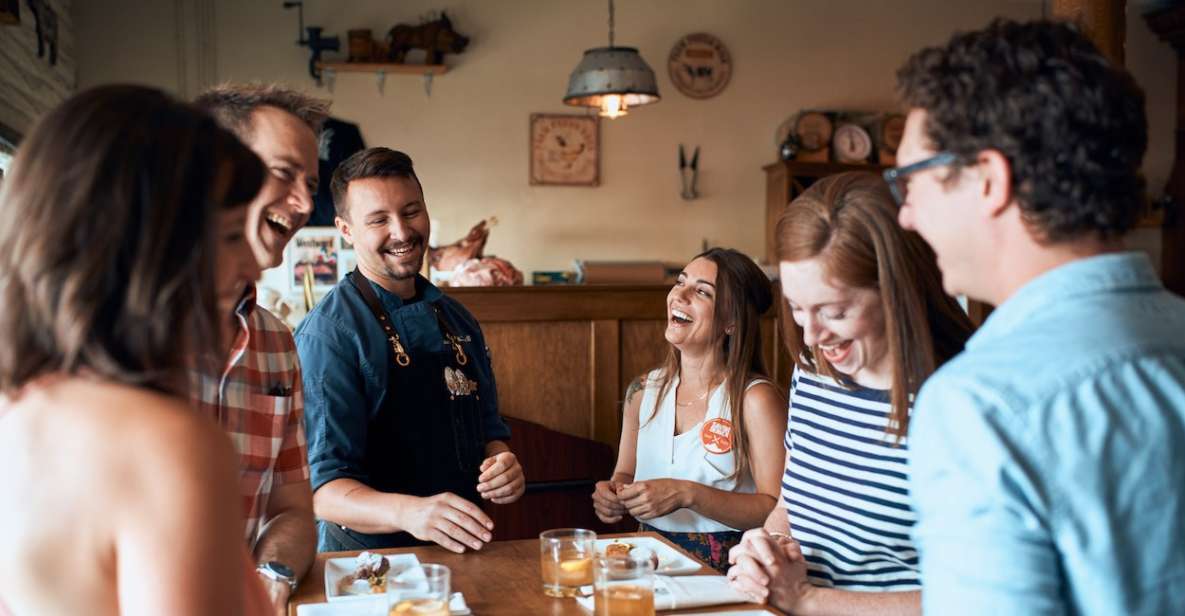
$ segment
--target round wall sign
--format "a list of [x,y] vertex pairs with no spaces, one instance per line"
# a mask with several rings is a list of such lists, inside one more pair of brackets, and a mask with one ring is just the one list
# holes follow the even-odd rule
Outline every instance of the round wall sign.
[[713,35],[705,33],[693,33],[682,38],[675,44],[670,53],[668,63],[668,73],[676,88],[689,97],[700,99],[710,98],[720,93],[727,85],[731,76],[732,68],[731,55],[723,43]]

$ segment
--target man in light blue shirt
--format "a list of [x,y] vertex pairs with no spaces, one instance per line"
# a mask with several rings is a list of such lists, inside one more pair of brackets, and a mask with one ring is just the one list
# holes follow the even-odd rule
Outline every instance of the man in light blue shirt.
[[997,22],[980,31],[956,35],[946,46],[918,51],[899,72],[899,84],[910,110],[896,168],[885,173],[901,205],[900,224],[919,232],[935,249],[947,290],[999,306],[959,354],[926,382],[916,401],[910,436],[910,489],[919,518],[913,533],[921,554],[924,612],[931,614],[1185,614],[1185,301],[1163,289],[1145,254],[1123,251],[1122,236],[1133,227],[1142,209],[1145,187],[1138,171],[1147,142],[1143,95],[1128,73],[1110,64],[1082,34],[1065,24]]

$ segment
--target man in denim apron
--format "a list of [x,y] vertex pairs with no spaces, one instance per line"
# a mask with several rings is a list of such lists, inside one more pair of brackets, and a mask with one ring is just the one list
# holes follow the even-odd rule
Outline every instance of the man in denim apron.
[[470,312],[418,274],[427,248],[429,220],[422,190],[408,155],[385,148],[371,148],[351,156],[336,170],[332,183],[339,232],[354,245],[359,266],[324,297],[297,329],[296,338],[303,369],[310,465],[320,551],[372,549],[434,542],[455,552],[476,550],[492,539],[493,523],[479,506],[483,499],[500,504],[514,502],[523,494],[525,483],[521,466],[505,442],[511,434],[498,413],[494,376],[480,328]]

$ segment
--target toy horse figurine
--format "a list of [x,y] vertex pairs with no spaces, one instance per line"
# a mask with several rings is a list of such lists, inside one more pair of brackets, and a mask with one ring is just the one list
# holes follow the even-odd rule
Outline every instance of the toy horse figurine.
[[440,19],[416,26],[397,24],[388,32],[387,41],[389,49],[388,58],[391,62],[402,63],[408,51],[412,49],[424,49],[427,53],[427,64],[442,64],[444,53],[460,53],[464,51],[469,41],[468,37],[459,34],[453,30],[451,21],[442,11]]

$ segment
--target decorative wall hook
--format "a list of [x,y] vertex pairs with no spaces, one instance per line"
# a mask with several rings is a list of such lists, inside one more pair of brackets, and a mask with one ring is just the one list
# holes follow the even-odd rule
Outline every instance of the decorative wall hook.
[[[321,72],[318,66],[323,51],[339,51],[341,42],[337,36],[322,37],[322,27],[310,26],[306,28],[303,23],[303,0],[288,0],[283,2],[283,9],[298,8],[298,45],[308,47],[310,51],[309,72],[316,82],[321,86]],[[307,38],[304,36],[307,29]]]
[[44,0],[27,0],[27,5],[34,18],[35,30],[37,38],[38,49],[37,53],[39,58],[45,56],[48,48],[48,59],[51,66],[56,65],[58,50],[58,16],[54,9]]
[[699,197],[696,187],[698,175],[698,160],[700,149],[697,145],[689,162],[687,161],[683,145],[679,144],[678,155],[679,153],[679,167],[681,178],[681,197],[685,200],[693,200]]

